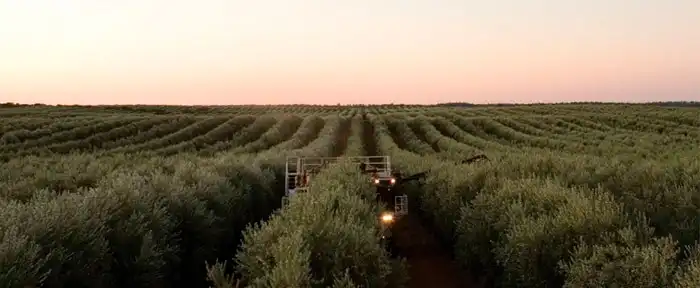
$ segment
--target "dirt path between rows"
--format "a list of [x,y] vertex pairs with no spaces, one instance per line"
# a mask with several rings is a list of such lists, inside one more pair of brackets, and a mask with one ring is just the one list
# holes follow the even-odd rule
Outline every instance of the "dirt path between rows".
[[370,156],[377,156],[378,152],[377,145],[375,137],[375,130],[374,125],[368,118],[366,112],[362,116],[363,120],[362,135],[363,142],[362,140],[364,151],[365,149],[365,155]]
[[338,133],[336,137],[336,145],[333,150],[330,156],[333,157],[338,157],[342,156],[345,152],[346,148],[347,148],[348,140],[351,134],[351,118],[346,118],[348,119],[343,119],[340,125]]
[[396,246],[400,257],[405,257],[409,265],[409,288],[428,287],[437,287],[444,288],[459,287],[463,288],[480,287],[484,285],[479,285],[471,275],[459,267],[452,259],[448,250],[443,247],[432,231],[423,225],[418,216],[409,213],[397,222],[394,232],[394,242]]

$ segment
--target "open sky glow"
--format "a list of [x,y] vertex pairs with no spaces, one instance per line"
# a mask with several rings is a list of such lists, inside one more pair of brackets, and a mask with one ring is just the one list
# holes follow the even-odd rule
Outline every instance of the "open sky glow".
[[509,102],[615,101],[622,102],[700,100],[700,1],[696,0],[495,0],[485,1],[463,0],[255,0],[0,0],[0,102],[63,104],[280,104],[284,103],[325,104],[431,103],[460,101],[477,103]]

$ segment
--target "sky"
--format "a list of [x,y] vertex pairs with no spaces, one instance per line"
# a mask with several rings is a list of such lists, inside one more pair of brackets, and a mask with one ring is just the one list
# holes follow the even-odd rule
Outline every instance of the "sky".
[[494,0],[486,1],[464,0],[247,0],[0,0],[0,102],[63,104],[162,104],[185,105],[291,104],[430,104],[439,102],[516,103],[588,101],[637,102],[685,100],[700,100],[700,0]]

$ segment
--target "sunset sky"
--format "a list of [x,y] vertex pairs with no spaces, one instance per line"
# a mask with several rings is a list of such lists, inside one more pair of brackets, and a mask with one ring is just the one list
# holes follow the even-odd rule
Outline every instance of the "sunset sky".
[[63,104],[311,104],[370,104],[389,103],[424,104],[459,101],[476,103],[594,101],[632,102],[700,99],[700,0],[497,0],[485,1],[463,0],[252,0],[0,0],[0,102]]

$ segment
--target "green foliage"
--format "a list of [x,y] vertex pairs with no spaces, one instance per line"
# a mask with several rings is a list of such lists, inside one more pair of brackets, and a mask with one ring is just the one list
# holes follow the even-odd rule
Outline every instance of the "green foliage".
[[700,245],[696,245],[688,246],[687,253],[687,258],[682,265],[678,272],[675,276],[673,280],[674,287],[683,288],[698,287],[700,284]]
[[[423,115],[413,120],[403,116],[374,118],[380,151],[391,156],[395,167],[410,174],[430,170],[423,182],[409,185],[414,205],[436,228],[446,242],[453,243],[457,259],[465,268],[484,272],[495,280],[497,287],[557,287],[565,284],[571,287],[668,287],[673,277],[692,280],[693,263],[688,262],[684,273],[678,272],[678,248],[690,246],[697,238],[697,207],[698,171],[697,150],[687,150],[678,155],[671,155],[672,149],[653,154],[647,149],[664,149],[654,143],[670,143],[657,135],[644,134],[643,141],[632,142],[632,138],[621,139],[626,146],[610,148],[607,136],[592,129],[610,129],[611,126],[596,126],[584,121],[562,123],[571,129],[579,129],[592,139],[573,137],[573,132],[558,136],[556,126],[523,124],[534,123],[535,119],[520,120],[514,117],[462,117],[449,113],[441,113],[434,126],[442,133],[442,137],[429,130]],[[432,153],[428,151],[432,142],[435,152],[450,141],[441,139],[448,137],[461,140],[487,152],[490,162],[466,165],[457,164],[451,161],[464,159],[464,153],[454,153],[458,148]],[[618,250],[619,258],[602,269],[599,255]],[[618,129],[637,129],[641,131],[654,131],[650,126],[623,122],[624,128],[614,127],[606,133]],[[636,235],[625,243],[616,235],[620,230]],[[420,135],[405,128],[407,120],[414,121],[413,131],[425,133]],[[579,140],[583,146],[565,144]],[[471,134],[459,134],[455,126]],[[582,122],[586,127],[568,125]],[[597,119],[608,121],[613,118]],[[692,142],[699,139],[687,138]]]
[[241,250],[237,256],[238,270],[242,283],[251,287],[396,287],[400,284],[405,268],[392,262],[380,242],[378,219],[379,207],[373,202],[374,192],[368,178],[358,173],[355,165],[342,165],[327,169],[315,176],[309,191],[295,196],[290,200],[289,204],[263,224],[254,226],[245,233],[245,239]]
[[[700,183],[700,122],[697,108],[660,107],[637,105],[583,104],[450,107],[399,105],[369,106],[251,106],[205,107],[125,106],[103,107],[11,105],[0,110],[0,283],[13,287],[41,286],[100,287],[133,286],[204,286],[207,278],[216,287],[250,286],[257,287],[395,287],[406,282],[403,262],[390,260],[378,242],[375,204],[365,178],[343,165],[323,172],[312,181],[311,193],[300,195],[286,207],[270,215],[279,205],[284,188],[284,160],[286,156],[321,156],[379,154],[392,156],[392,166],[405,175],[428,171],[426,179],[406,185],[412,211],[426,218],[445,243],[451,244],[458,262],[468,269],[492,276],[496,285],[510,287],[698,287]],[[483,152],[489,161],[463,165],[460,161]]]
[[27,203],[5,201],[1,211],[0,230],[8,232],[2,233],[0,283],[42,284],[47,287],[159,287],[187,284],[195,285],[203,281],[205,270],[204,263],[225,255],[233,255],[235,248],[230,244],[239,242],[241,232],[248,223],[265,217],[279,200],[280,190],[274,191],[275,173],[228,158],[225,162],[216,160],[191,162],[184,159],[165,162],[165,167],[146,165],[112,171],[97,181],[95,187],[58,195],[46,189],[35,192]]
[[574,250],[570,261],[560,264],[567,275],[564,287],[671,287],[673,277],[676,269],[675,258],[677,254],[675,241],[668,237],[658,238],[651,238],[651,230],[645,229],[632,229],[628,227],[611,234],[607,234],[605,238],[593,244],[585,243],[579,246]]

